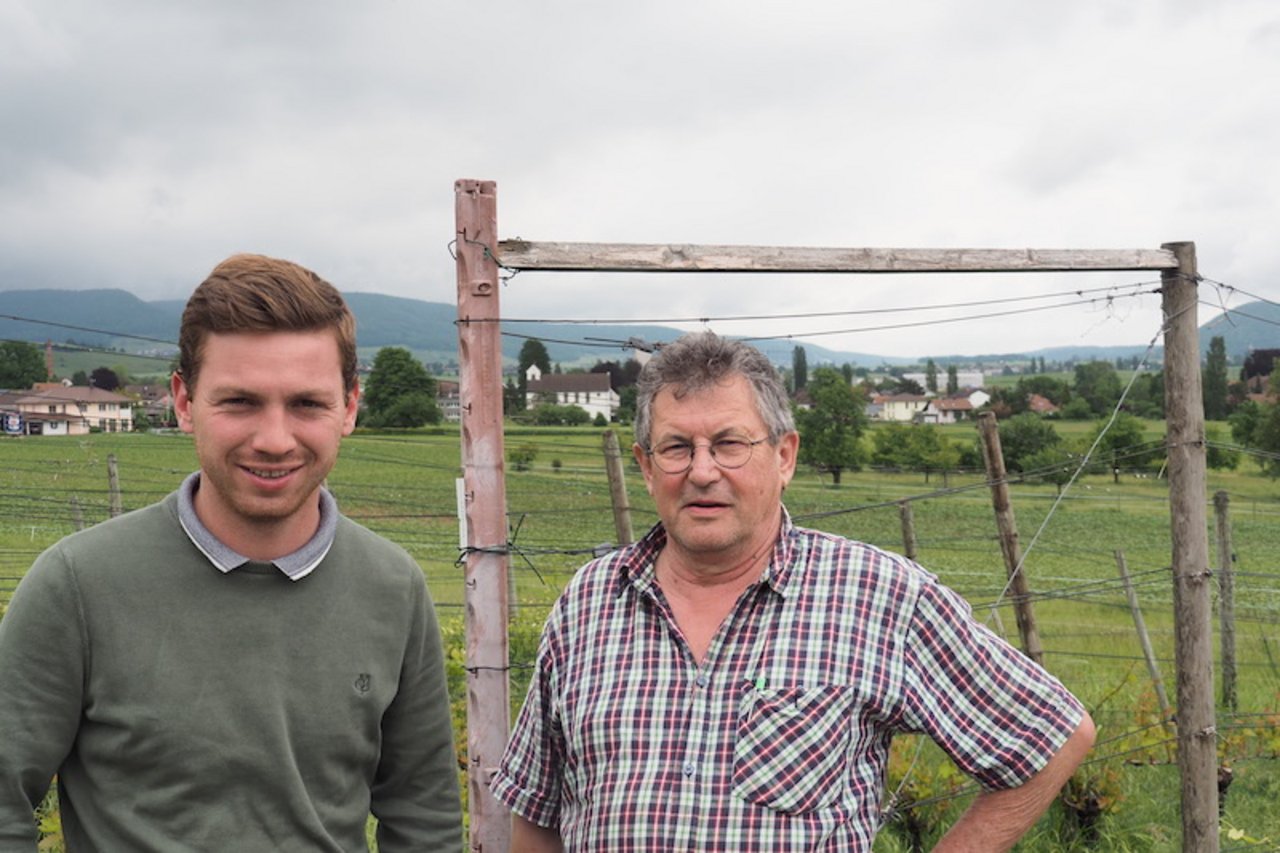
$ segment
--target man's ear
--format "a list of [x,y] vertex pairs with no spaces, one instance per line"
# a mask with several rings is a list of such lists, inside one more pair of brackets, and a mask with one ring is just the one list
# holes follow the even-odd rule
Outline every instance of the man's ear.
[[175,415],[181,430],[188,433],[193,432],[193,423],[191,415],[192,395],[193,389],[187,385],[180,372],[176,371],[171,375],[171,393]]
[[639,443],[635,443],[632,448],[634,457],[641,470],[645,480],[647,490],[651,496],[653,492],[652,479],[652,459],[645,450]]
[[358,379],[353,384],[352,388],[347,397],[345,408],[343,424],[343,435],[350,435],[354,428],[358,415],[360,391],[361,391]]

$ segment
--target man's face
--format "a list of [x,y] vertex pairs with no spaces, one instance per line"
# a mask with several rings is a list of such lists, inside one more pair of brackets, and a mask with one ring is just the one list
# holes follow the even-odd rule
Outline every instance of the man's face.
[[653,399],[650,443],[655,448],[674,441],[697,445],[691,468],[682,474],[665,473],[638,444],[633,449],[672,545],[712,573],[716,567],[729,568],[768,544],[776,534],[779,522],[782,490],[794,474],[798,436],[793,432],[782,437],[775,446],[766,441],[755,446],[747,463],[738,469],[724,469],[712,459],[706,445],[718,440],[732,438],[749,441],[765,438],[768,430],[758,412],[753,391],[745,378],[736,375],[732,380],[679,398],[669,389],[663,389]]
[[[202,523],[224,543],[246,555],[261,559],[281,556],[305,544],[318,526],[318,489],[336,461],[341,438],[353,430],[357,411],[358,388],[345,395],[335,333],[323,331],[210,334],[204,344],[196,387],[190,389],[177,374],[173,380],[175,408],[181,429],[194,435],[202,476],[195,506]],[[254,550],[286,548],[279,553],[261,554]]]

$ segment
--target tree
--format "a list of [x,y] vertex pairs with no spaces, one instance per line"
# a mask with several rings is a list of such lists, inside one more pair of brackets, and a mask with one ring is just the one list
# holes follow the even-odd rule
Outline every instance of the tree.
[[843,377],[842,372],[830,367],[819,367],[814,372],[807,389],[814,405],[809,409],[801,409],[796,412],[797,426],[801,436],[800,461],[832,474],[834,485],[840,485],[842,471],[846,469],[856,470],[861,464],[860,439],[866,425],[865,403]]
[[367,416],[366,421],[368,426],[413,427],[439,422],[440,414],[436,401],[436,383],[408,349],[401,347],[383,347],[378,352],[365,386],[364,399]]
[[1259,457],[1259,463],[1266,474],[1273,479],[1280,478],[1280,404],[1259,407],[1258,417],[1252,436],[1252,447],[1268,452],[1269,457]]
[[1224,337],[1214,335],[1211,339],[1202,378],[1204,417],[1209,420],[1222,420],[1227,416],[1228,384],[1227,359]]
[[930,392],[936,394],[938,390],[938,369],[936,364],[932,358],[928,358],[926,364],[925,372],[926,376],[926,389]]
[[947,366],[947,375],[946,388],[947,394],[954,394],[959,391],[958,372],[956,365],[952,364]]
[[1042,449],[1023,459],[1024,472],[1030,473],[1031,479],[1054,484],[1059,495],[1064,484],[1069,483],[1079,458],[1060,445],[1053,445]]
[[106,367],[98,367],[93,370],[90,375],[90,384],[94,387],[107,391],[113,391],[120,386],[120,379],[114,371]]
[[552,403],[542,403],[535,406],[530,415],[530,419],[533,424],[543,426],[578,426],[587,424],[591,422],[591,414],[579,406],[573,405],[563,405]]
[[793,387],[794,391],[799,391],[803,389],[807,386],[808,379],[807,360],[806,349],[802,346],[794,346],[793,351]]
[[1120,412],[1108,428],[1105,422],[1099,423],[1093,431],[1090,441],[1091,446],[1103,429],[1108,429],[1096,448],[1094,458],[1096,462],[1107,464],[1117,482],[1121,468],[1141,468],[1156,464],[1162,457],[1160,445],[1145,441],[1146,426],[1141,419],[1127,412]]
[[1020,472],[1026,470],[1030,459],[1047,448],[1055,447],[1061,442],[1061,438],[1050,424],[1033,412],[1026,412],[1014,416],[1001,423],[998,428],[1002,452],[1007,470]]
[[15,390],[28,389],[34,384],[48,378],[44,359],[38,347],[27,342],[19,341],[0,341],[0,388]]
[[84,370],[76,370],[71,377],[72,385],[76,387],[88,387],[90,383],[88,375]]
[[523,395],[527,389],[527,371],[530,366],[536,365],[544,376],[551,374],[552,370],[548,352],[544,344],[536,338],[529,338],[524,342],[519,353],[518,362],[517,384]]
[[1094,361],[1075,366],[1074,394],[1088,403],[1091,412],[1096,415],[1108,414],[1120,398],[1121,384],[1115,369],[1109,362]]

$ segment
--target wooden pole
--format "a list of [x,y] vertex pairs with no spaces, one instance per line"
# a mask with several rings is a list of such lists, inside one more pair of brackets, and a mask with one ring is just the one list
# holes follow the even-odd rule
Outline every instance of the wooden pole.
[[1219,595],[1220,652],[1222,671],[1222,705],[1231,712],[1238,711],[1236,654],[1234,608],[1234,556],[1229,509],[1229,497],[1227,492],[1220,490],[1214,496],[1218,561]]
[[1183,838],[1183,850],[1192,853],[1217,853],[1219,842],[1215,707],[1213,691],[1211,619],[1207,523],[1205,518],[1206,470],[1197,309],[1197,265],[1193,242],[1163,244],[1179,258],[1178,270],[1162,272],[1162,305],[1165,322],[1165,397],[1175,619],[1175,648],[1177,667],[1177,714]]
[[1130,577],[1123,552],[1117,549],[1114,553],[1120,577],[1123,583],[1128,603],[1149,673],[1155,689],[1162,720],[1167,730],[1172,716],[1168,697],[1140,607],[1139,602]]
[[114,518],[122,515],[122,497],[118,471],[117,457],[113,454],[107,454],[107,464],[109,491],[109,511],[110,517]]
[[497,242],[496,185],[489,181],[460,180],[455,183],[456,255],[460,379],[461,449],[468,542],[465,563],[467,667],[468,772],[471,851],[506,852],[510,842],[510,813],[490,793],[488,785],[504,750],[510,727],[508,634],[507,625],[509,556],[505,493],[498,267],[492,251]]
[[1021,561],[1016,523],[1010,499],[1005,468],[995,415],[991,411],[979,414],[978,423],[1001,548],[1010,582],[1009,586],[1024,653],[1038,664],[1043,665],[1043,652],[1037,630],[1026,577]]
[[85,530],[84,516],[78,496],[73,495],[70,499],[72,513],[73,523],[77,531]]
[[623,462],[617,433],[611,429],[606,429],[603,436],[604,453],[617,541],[618,545],[626,545],[634,542],[634,536],[629,502],[625,483]]
[[914,525],[914,515],[911,501],[906,500],[899,502],[899,510],[904,548],[904,556],[913,561],[917,560],[917,542]]

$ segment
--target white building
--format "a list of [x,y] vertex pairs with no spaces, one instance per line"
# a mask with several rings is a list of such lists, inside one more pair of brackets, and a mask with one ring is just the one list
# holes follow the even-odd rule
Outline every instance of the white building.
[[619,394],[611,388],[609,373],[575,373],[543,375],[537,365],[531,365],[526,372],[526,408],[532,408],[540,402],[553,402],[559,405],[577,406],[587,411],[592,418],[601,415],[607,420],[612,420],[620,404]]

